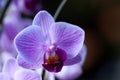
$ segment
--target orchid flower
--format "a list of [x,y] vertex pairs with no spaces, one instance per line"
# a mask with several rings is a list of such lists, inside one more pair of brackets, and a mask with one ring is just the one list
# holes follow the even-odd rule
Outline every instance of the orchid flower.
[[41,8],[42,10],[42,7],[41,0],[13,0],[15,3],[18,9],[23,13],[29,15],[33,15],[37,13]]
[[22,66],[26,68],[38,68],[42,66],[43,67],[48,71],[51,72],[57,72],[61,71],[62,67],[65,66],[73,65],[74,64],[80,62],[80,58],[77,57],[81,57],[79,54],[79,53],[82,49],[84,42],[84,30],[78,26],[69,23],[63,22],[55,22],[53,18],[48,12],[43,10],[43,11],[38,12],[38,14],[34,17],[32,25],[29,26],[23,30],[19,33],[17,35],[14,40],[15,47],[18,53],[18,63]]
[[4,65],[3,68],[2,72],[0,74],[0,80],[42,80],[40,75],[36,72],[28,69],[25,69],[19,66],[18,65],[15,59],[13,58],[11,58],[7,60]]
[[31,24],[31,20],[27,19],[22,19],[19,12],[15,6],[14,4],[11,4],[5,17],[3,23],[3,32],[2,30],[0,41],[2,50],[12,54],[12,55],[16,55],[17,52],[16,51],[13,45],[13,41],[18,32],[20,31],[27,26]]

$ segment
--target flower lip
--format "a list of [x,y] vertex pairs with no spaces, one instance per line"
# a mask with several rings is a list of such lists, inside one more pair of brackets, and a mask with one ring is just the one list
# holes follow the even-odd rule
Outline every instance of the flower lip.
[[54,50],[55,49],[51,48],[51,49],[55,51],[49,51],[52,53],[47,52],[49,53],[45,53],[44,58],[44,63],[42,64],[44,68],[51,72],[57,72],[61,71],[61,70],[63,66],[63,64],[67,57],[66,56],[65,50],[64,52],[63,50],[58,48]]
[[51,72],[57,72],[61,71],[61,70],[63,66],[63,62],[59,62],[55,63],[47,64],[42,64],[45,69]]

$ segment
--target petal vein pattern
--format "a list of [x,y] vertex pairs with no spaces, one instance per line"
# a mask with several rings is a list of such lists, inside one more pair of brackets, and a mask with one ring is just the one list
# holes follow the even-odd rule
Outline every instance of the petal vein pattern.
[[76,56],[79,52],[83,45],[84,39],[84,31],[80,28],[78,26],[63,22],[57,22],[56,24],[51,27],[50,32],[51,40],[53,44],[54,44],[61,49],[63,49],[67,54],[68,58],[72,58]]
[[37,61],[42,55],[41,51],[42,53],[42,44],[43,46],[45,39],[44,41],[43,33],[42,35],[41,30],[39,26],[31,25],[33,26],[29,26],[19,33],[16,37],[14,43],[15,41],[15,47],[17,47],[17,50],[20,55],[22,55],[25,60],[32,62]]

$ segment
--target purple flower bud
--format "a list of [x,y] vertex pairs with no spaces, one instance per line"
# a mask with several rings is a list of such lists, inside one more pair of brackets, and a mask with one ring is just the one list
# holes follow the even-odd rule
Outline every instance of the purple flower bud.
[[29,15],[33,15],[37,13],[38,11],[42,9],[41,0],[14,0],[15,3],[18,9],[23,13]]

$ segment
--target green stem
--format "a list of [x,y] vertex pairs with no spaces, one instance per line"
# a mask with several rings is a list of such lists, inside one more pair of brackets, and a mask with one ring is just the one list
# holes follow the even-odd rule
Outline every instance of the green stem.
[[49,72],[48,73],[45,69],[44,77],[43,80],[48,80]]
[[54,18],[56,20],[60,12],[67,1],[68,0],[62,0],[62,1],[58,7],[55,13]]
[[2,24],[3,20],[4,17],[9,6],[12,0],[7,0],[4,8],[1,14],[0,19],[0,24]]

